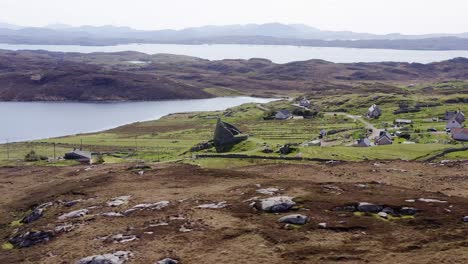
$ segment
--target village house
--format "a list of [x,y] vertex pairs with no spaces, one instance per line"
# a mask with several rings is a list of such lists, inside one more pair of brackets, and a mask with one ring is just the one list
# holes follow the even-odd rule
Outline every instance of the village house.
[[367,138],[360,138],[362,139],[358,139],[356,144],[353,146],[360,147],[370,147],[371,145],[371,141]]
[[397,126],[409,125],[413,124],[413,121],[408,119],[395,119],[394,124]]
[[236,144],[247,139],[249,135],[243,135],[239,129],[232,125],[228,123],[222,121],[218,118],[214,134],[213,142],[217,152],[223,152],[228,151]]
[[455,111],[446,111],[445,116],[445,120],[449,121],[454,120],[461,124],[465,121],[465,117],[463,112],[459,110]]
[[468,141],[468,128],[455,128],[451,130],[451,135],[454,140],[466,142]]
[[74,149],[73,151],[69,152],[64,155],[64,159],[69,160],[74,160],[84,164],[90,164],[92,159],[92,153],[88,151],[84,151],[81,149]]
[[386,131],[381,131],[378,137],[375,138],[375,144],[378,145],[389,145],[393,143],[392,136]]
[[299,105],[306,108],[310,108],[311,104],[310,101],[305,98],[304,98],[300,100]]
[[380,117],[382,113],[381,109],[375,104],[373,104],[368,110],[368,111],[366,116],[371,119],[375,119]]
[[278,111],[275,115],[275,119],[280,120],[284,120],[292,118],[292,113],[288,110],[285,109],[283,110]]
[[455,128],[461,128],[463,127],[461,123],[460,124],[457,120],[453,119],[452,119],[447,122],[446,127],[447,130],[451,130]]

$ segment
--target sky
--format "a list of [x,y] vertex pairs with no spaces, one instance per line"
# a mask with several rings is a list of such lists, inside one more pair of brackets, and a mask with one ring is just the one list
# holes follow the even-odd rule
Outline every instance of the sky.
[[290,24],[304,24],[324,30],[346,30],[381,34],[388,33],[420,34],[433,33],[455,33],[468,32],[468,19],[466,13],[468,9],[468,0],[0,0],[0,21],[25,26],[44,26],[48,24],[61,23],[75,26],[86,25],[105,25],[128,26],[133,28],[146,30],[167,29],[177,29],[207,25],[218,25],[260,23],[276,22]]

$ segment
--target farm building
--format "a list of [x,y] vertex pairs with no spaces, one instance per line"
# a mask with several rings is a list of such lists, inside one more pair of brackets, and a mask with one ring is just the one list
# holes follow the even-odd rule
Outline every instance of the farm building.
[[445,120],[449,121],[454,120],[461,124],[465,121],[465,117],[463,112],[459,110],[455,111],[446,111],[445,116]]
[[219,152],[223,152],[228,151],[236,144],[247,139],[249,135],[243,135],[239,129],[232,125],[228,123],[222,121],[218,118],[214,134],[214,140],[213,138],[214,145],[218,153]]
[[464,141],[464,142],[468,141],[468,128],[455,128],[451,130],[451,134],[453,139],[459,141]]
[[460,124],[457,120],[453,119],[452,119],[447,122],[446,129],[453,130],[451,129],[457,128],[461,128],[463,127],[461,123]]
[[305,98],[304,98],[300,100],[299,105],[306,108],[310,108],[311,104],[310,101]]
[[64,159],[69,160],[75,160],[81,163],[85,163],[87,164],[91,163],[92,157],[92,153],[88,151],[84,151],[80,149],[74,149],[73,151],[69,152],[64,155]]
[[275,119],[280,120],[284,120],[292,118],[292,113],[288,110],[285,109],[283,110],[278,111],[275,115]]
[[398,126],[408,125],[413,124],[413,121],[408,119],[395,119],[394,124]]
[[371,119],[375,118],[379,118],[381,116],[382,112],[380,108],[375,104],[373,104],[368,110],[367,114],[366,116]]
[[393,141],[391,135],[386,131],[381,131],[378,137],[375,138],[375,144],[378,145],[388,145],[393,143]]
[[371,145],[371,141],[367,138],[360,138],[362,139],[358,139],[356,144],[353,146],[360,147],[370,147]]

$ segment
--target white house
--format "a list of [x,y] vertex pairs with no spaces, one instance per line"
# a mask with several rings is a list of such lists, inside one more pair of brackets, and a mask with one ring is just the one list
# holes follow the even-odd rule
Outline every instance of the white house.
[[381,116],[382,112],[380,108],[375,104],[374,104],[368,109],[367,116],[369,118],[377,118]]

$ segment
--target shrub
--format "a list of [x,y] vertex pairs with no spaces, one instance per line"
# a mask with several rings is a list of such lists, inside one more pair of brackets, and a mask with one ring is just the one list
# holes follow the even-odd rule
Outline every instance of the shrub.
[[24,160],[27,162],[33,162],[38,161],[45,160],[49,159],[45,156],[43,156],[36,154],[34,150],[31,150],[27,155],[26,153]]

